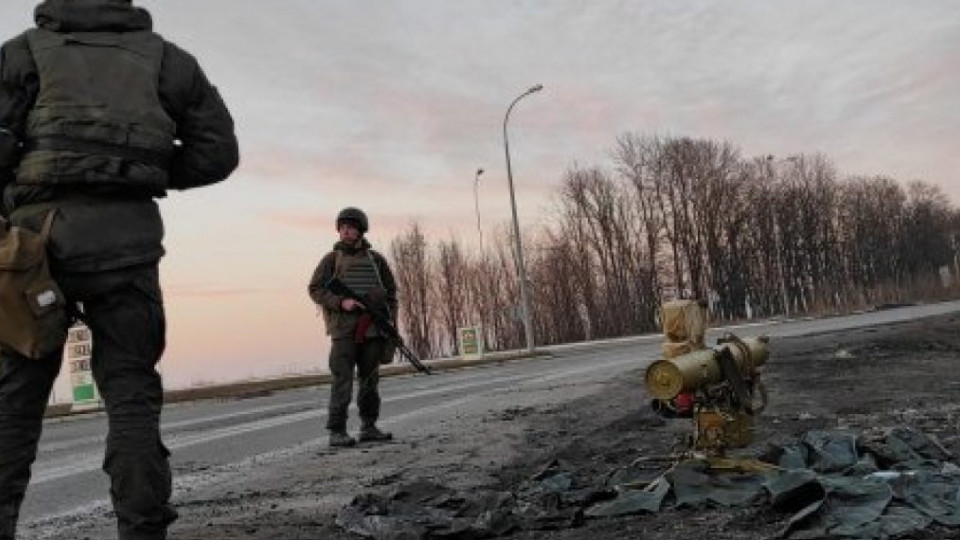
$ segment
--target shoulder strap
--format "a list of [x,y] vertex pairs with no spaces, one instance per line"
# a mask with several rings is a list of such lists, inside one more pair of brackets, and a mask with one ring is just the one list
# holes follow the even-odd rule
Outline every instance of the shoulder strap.
[[335,253],[334,276],[339,278],[342,265],[342,252],[337,249],[333,252]]
[[[381,256],[373,250],[368,248],[367,253],[372,265],[380,287],[386,289],[382,279],[381,274],[377,260],[373,255]],[[384,302],[384,306],[386,310],[388,318],[393,321],[393,315],[392,311],[388,302]]]
[[372,265],[379,284],[382,289],[384,285],[378,263],[374,255],[375,252],[371,249],[367,249],[367,255]]
[[57,209],[53,207],[45,216],[41,232],[41,234],[44,244],[46,244],[48,240],[50,234]]

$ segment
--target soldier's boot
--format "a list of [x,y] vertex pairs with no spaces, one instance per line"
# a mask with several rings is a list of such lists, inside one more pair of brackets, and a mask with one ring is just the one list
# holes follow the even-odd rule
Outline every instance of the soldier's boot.
[[18,511],[16,507],[12,505],[0,505],[0,540],[14,540],[16,536],[16,532],[18,516]]
[[364,424],[361,428],[359,435],[359,442],[378,442],[389,441],[393,438],[392,433],[382,431],[375,426],[375,424]]
[[331,430],[329,437],[329,447],[351,447],[356,444],[356,440],[347,434],[345,430]]
[[0,523],[0,540],[15,540],[16,527],[16,523],[10,522]]

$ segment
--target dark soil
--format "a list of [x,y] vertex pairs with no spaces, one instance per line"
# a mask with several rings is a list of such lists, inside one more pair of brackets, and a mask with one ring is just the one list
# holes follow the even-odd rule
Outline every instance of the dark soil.
[[[760,456],[770,443],[787,442],[812,429],[849,428],[865,433],[905,425],[936,436],[956,457],[960,457],[960,329],[960,317],[953,315],[851,331],[775,340],[763,378],[769,393],[769,406],[756,420],[755,443],[738,454],[750,457]],[[680,419],[661,420],[636,403],[642,373],[612,385],[606,401],[584,400],[556,413],[557,421],[571,436],[552,451],[584,472],[597,475],[626,464],[643,455],[668,454],[680,446],[691,431],[691,420]],[[662,512],[648,515],[589,520],[580,528],[562,531],[533,531],[512,536],[517,539],[593,539],[641,538],[645,540],[696,538],[751,540],[775,537],[789,517],[763,504],[743,509],[676,509],[669,506]],[[501,471],[505,485],[512,485],[542,464],[546,457],[530,456]],[[543,451],[556,437],[553,426],[541,426],[530,436],[531,446]],[[908,538],[930,539],[960,538],[960,530],[934,526]],[[598,417],[610,419],[597,427]]]

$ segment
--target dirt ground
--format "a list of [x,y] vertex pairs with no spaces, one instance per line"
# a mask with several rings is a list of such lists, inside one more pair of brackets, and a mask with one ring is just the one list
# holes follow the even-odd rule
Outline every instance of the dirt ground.
[[[332,539],[343,540],[358,538],[335,525],[336,514],[360,492],[386,492],[400,484],[426,479],[459,489],[513,490],[552,460],[558,457],[577,470],[577,477],[602,476],[641,457],[671,454],[690,431],[690,419],[662,419],[649,410],[642,386],[642,370],[634,371],[626,378],[587,390],[592,394],[567,403],[489,412],[483,417],[457,419],[442,436],[407,436],[408,442],[335,453],[321,450],[316,466],[305,471],[303,461],[273,468],[263,490],[224,488],[227,496],[213,500],[199,500],[186,495],[180,522],[172,529],[172,538]],[[844,427],[865,431],[897,426],[910,426],[937,437],[956,457],[960,455],[960,316],[956,314],[852,331],[773,340],[771,360],[764,369],[764,380],[769,392],[769,406],[756,421],[756,443],[742,453],[762,455],[768,442],[786,442],[809,430]],[[788,517],[763,504],[739,509],[675,509],[668,500],[660,513],[616,518],[588,519],[573,529],[515,532],[504,537],[516,540],[641,538],[651,540],[686,538],[757,539],[774,537]],[[960,530],[933,526],[909,539],[960,538]]]

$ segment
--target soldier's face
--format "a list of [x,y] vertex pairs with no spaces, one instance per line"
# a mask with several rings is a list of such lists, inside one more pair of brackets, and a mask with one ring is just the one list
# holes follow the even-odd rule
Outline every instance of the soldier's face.
[[351,224],[347,223],[342,223],[338,229],[340,240],[347,243],[351,243],[356,242],[360,235],[359,231],[356,227]]

